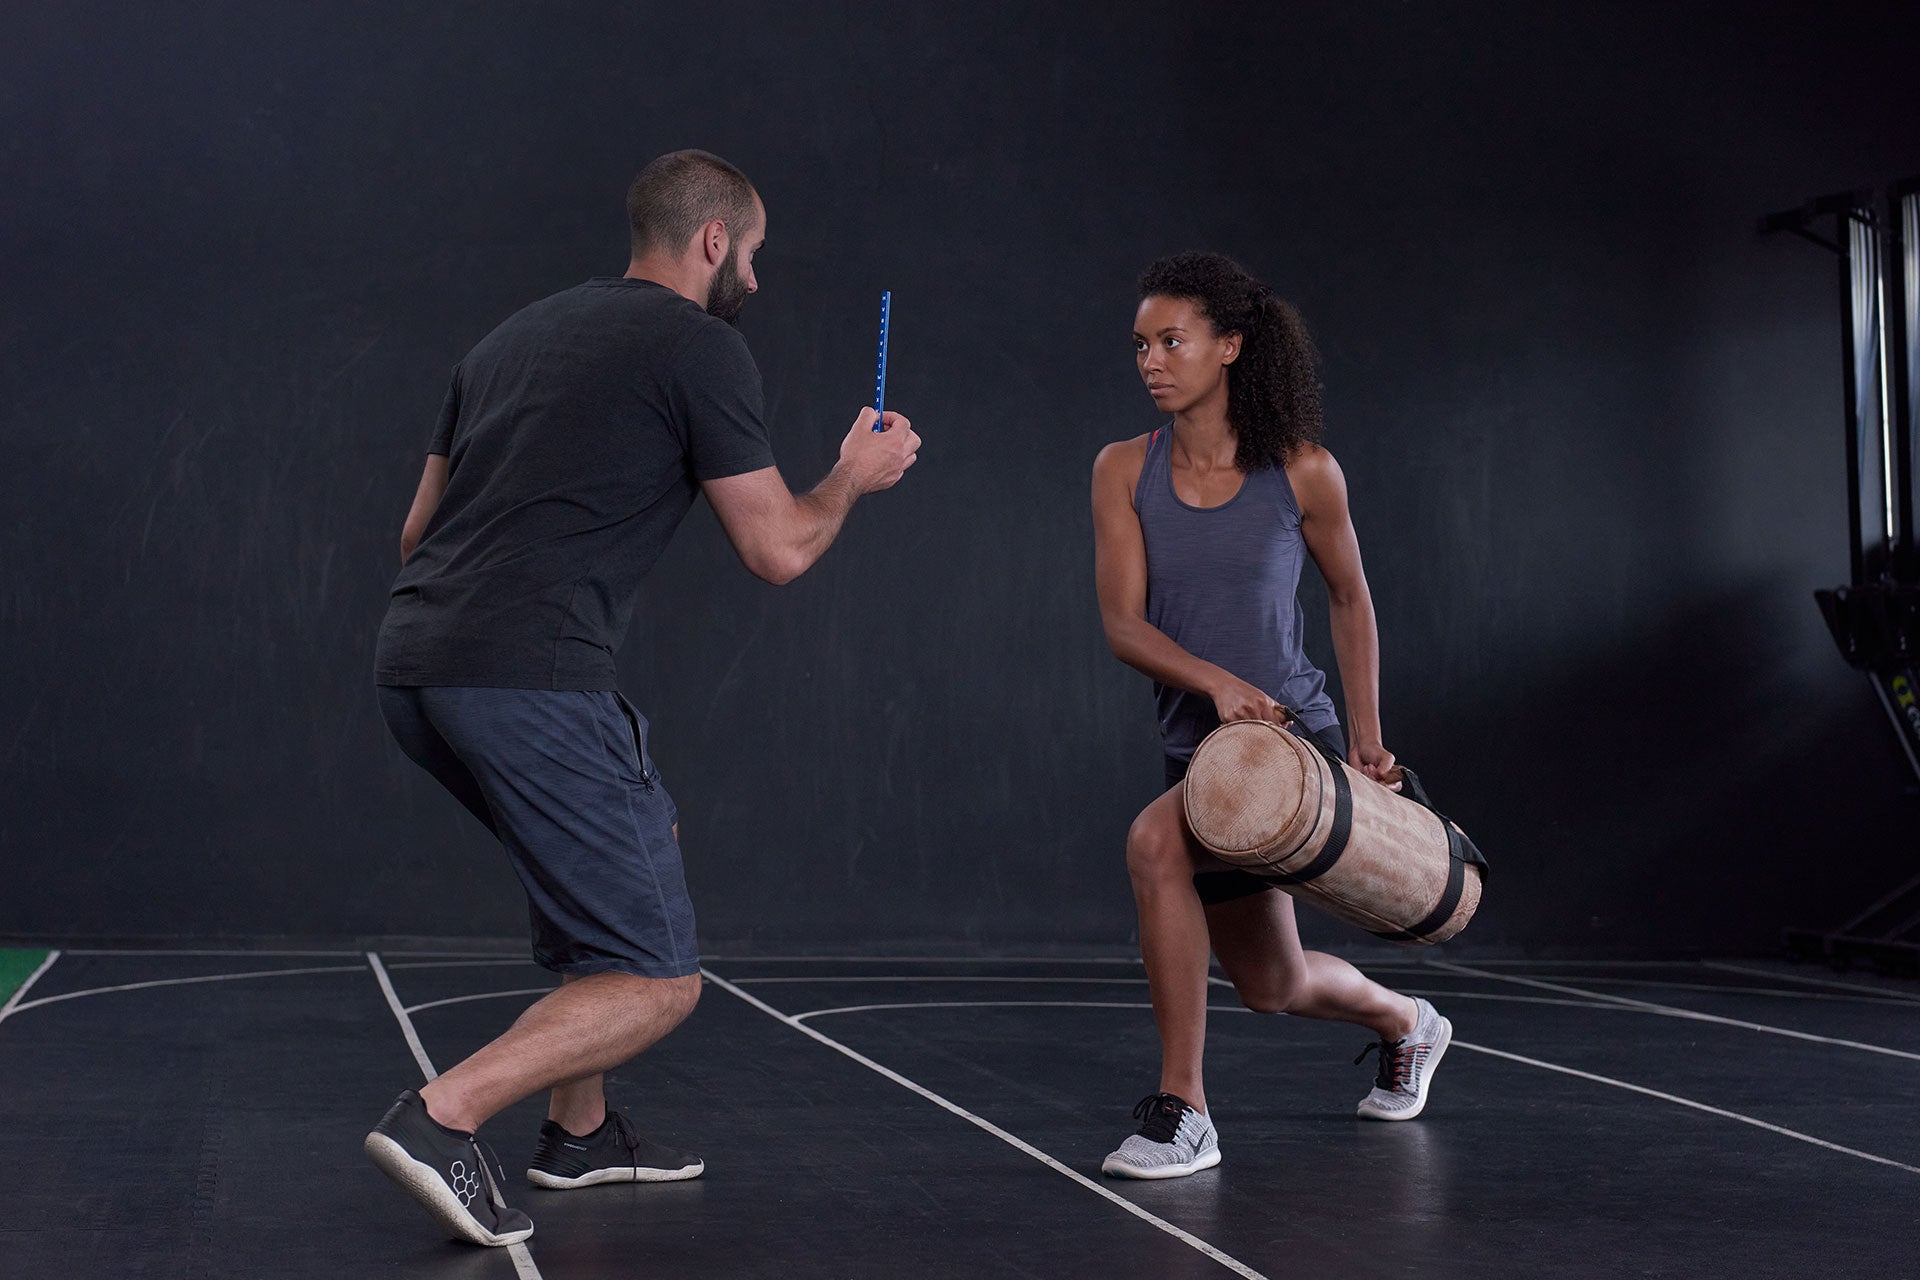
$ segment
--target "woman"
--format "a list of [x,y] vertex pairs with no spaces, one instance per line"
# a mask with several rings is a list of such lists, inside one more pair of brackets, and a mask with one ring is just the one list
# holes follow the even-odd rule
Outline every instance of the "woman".
[[[1155,680],[1169,789],[1139,814],[1128,835],[1127,857],[1162,1056],[1160,1085],[1134,1109],[1144,1124],[1102,1164],[1107,1175],[1143,1178],[1182,1177],[1220,1162],[1201,1076],[1210,948],[1245,1004],[1254,1010],[1349,1022],[1375,1032],[1380,1061],[1375,1087],[1359,1107],[1360,1116],[1394,1121],[1418,1116],[1452,1028],[1428,1003],[1393,993],[1335,956],[1301,949],[1292,898],[1268,882],[1211,858],[1184,823],[1183,778],[1195,747],[1220,722],[1252,718],[1275,720],[1316,738],[1374,780],[1394,785],[1394,757],[1383,745],[1378,712],[1378,639],[1341,471],[1318,441],[1321,423],[1313,347],[1298,313],[1230,260],[1215,254],[1187,253],[1157,262],[1142,276],[1134,336],[1138,369],[1168,426],[1102,450],[1093,471],[1097,587],[1106,637],[1116,657]],[[1334,647],[1345,689],[1351,745],[1344,738],[1321,672],[1304,655],[1296,591],[1303,553],[1311,555],[1328,586]]]

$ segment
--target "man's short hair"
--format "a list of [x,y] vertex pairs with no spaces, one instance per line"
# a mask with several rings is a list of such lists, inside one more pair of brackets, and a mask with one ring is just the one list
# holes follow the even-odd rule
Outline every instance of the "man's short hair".
[[653,249],[679,255],[699,229],[715,219],[725,222],[736,245],[754,217],[755,196],[753,186],[741,170],[719,157],[701,150],[689,149],[661,155],[646,166],[630,184],[627,201],[633,254],[637,257]]

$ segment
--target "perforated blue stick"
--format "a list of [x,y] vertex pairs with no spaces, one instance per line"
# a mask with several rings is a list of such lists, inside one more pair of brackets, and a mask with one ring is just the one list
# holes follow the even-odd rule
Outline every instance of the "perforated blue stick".
[[885,429],[880,416],[884,413],[884,403],[887,374],[891,291],[883,291],[881,302],[878,365],[875,394],[876,419],[873,429],[876,433]]

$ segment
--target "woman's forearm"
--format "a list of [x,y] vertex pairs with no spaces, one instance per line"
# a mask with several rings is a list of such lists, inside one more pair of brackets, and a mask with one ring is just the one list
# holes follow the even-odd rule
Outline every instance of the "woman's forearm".
[[1375,614],[1369,596],[1363,593],[1344,602],[1336,601],[1330,607],[1330,622],[1336,658],[1346,701],[1347,731],[1354,746],[1382,744],[1382,734],[1379,709],[1379,649]]
[[1200,659],[1180,646],[1163,632],[1140,617],[1123,617],[1103,619],[1105,633],[1110,649],[1121,661],[1164,685],[1180,688],[1202,696],[1215,697],[1220,692],[1223,680],[1232,678],[1224,669]]

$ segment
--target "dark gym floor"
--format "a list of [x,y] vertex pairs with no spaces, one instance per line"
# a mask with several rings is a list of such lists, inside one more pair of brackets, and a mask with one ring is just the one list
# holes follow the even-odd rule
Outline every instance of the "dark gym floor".
[[1428,995],[1457,1028],[1424,1118],[1400,1125],[1354,1119],[1372,1071],[1350,1063],[1369,1037],[1349,1027],[1245,1013],[1222,985],[1209,1035],[1208,1090],[1225,1160],[1217,1170],[1162,1184],[1102,1179],[1098,1162],[1134,1125],[1129,1108],[1156,1084],[1157,1043],[1137,960],[711,959],[703,1004],[669,1039],[613,1079],[613,1098],[649,1133],[703,1153],[709,1171],[692,1183],[539,1192],[521,1181],[542,1104],[522,1103],[483,1131],[507,1169],[509,1198],[538,1224],[526,1247],[489,1251],[455,1244],[364,1160],[359,1140],[399,1090],[421,1079],[409,1025],[429,1062],[449,1065],[491,1037],[552,981],[524,959],[406,952],[60,952],[0,1013],[0,1269],[9,1280],[109,1277],[993,1277],[1910,1276],[1920,1274],[1912,1227],[1920,1177],[1920,986],[1773,963],[1452,963],[1402,955],[1364,966],[1401,990]]

